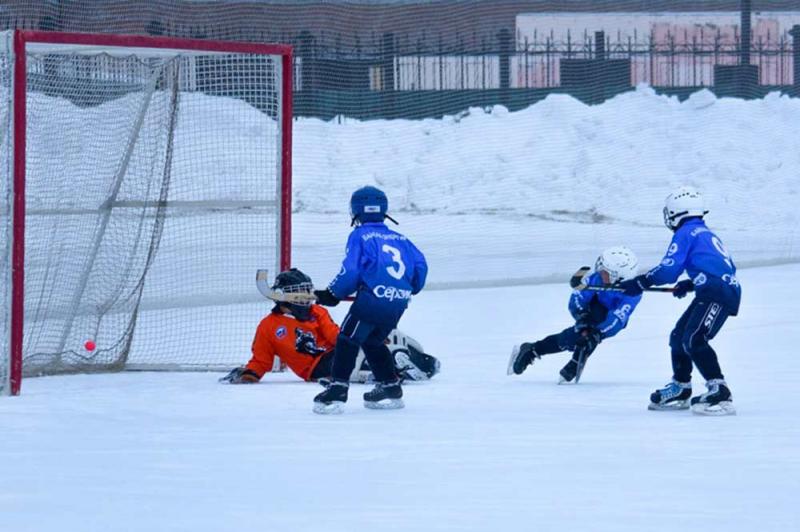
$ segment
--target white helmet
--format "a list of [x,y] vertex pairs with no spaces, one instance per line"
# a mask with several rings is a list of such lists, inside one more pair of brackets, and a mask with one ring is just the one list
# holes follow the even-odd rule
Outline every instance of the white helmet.
[[701,217],[710,212],[705,208],[702,195],[695,188],[688,186],[681,186],[667,197],[665,201],[665,206],[663,210],[664,222],[669,229],[676,229],[685,218],[698,216]]
[[638,260],[633,251],[626,247],[622,246],[607,248],[598,258],[595,264],[595,272],[606,271],[609,275],[609,282],[613,283],[635,277],[638,271]]

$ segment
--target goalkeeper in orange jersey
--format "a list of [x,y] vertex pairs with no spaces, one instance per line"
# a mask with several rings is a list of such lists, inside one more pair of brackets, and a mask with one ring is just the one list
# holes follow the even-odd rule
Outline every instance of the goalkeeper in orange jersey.
[[[271,288],[269,298],[276,302],[275,307],[258,325],[252,347],[252,357],[246,366],[235,368],[219,381],[234,384],[256,383],[268,372],[272,371],[277,357],[304,381],[328,381],[331,375],[334,348],[339,329],[325,308],[314,303],[313,284],[310,278],[300,270],[294,268],[279,274]],[[439,372],[439,361],[434,357],[424,353],[420,344],[395,329],[390,335],[388,341],[398,378],[408,380],[426,380]],[[367,383],[373,377],[361,353],[350,380]]]

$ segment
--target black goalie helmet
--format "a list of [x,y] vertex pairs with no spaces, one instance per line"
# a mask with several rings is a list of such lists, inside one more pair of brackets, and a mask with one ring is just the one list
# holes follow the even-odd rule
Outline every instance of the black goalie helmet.
[[274,295],[274,299],[279,305],[288,309],[294,317],[301,321],[307,321],[310,317],[310,311],[313,300],[313,296],[304,301],[293,300],[292,294],[306,294],[313,295],[314,286],[310,277],[298,269],[293,268],[282,272],[277,275],[271,289]]

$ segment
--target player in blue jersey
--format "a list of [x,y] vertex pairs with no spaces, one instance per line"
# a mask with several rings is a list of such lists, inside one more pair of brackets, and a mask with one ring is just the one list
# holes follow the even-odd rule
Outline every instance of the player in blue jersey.
[[315,291],[319,304],[333,306],[350,294],[355,294],[355,299],[342,323],[336,343],[332,368],[332,382],[314,400],[314,412],[324,414],[341,412],[348,393],[349,381],[360,347],[364,352],[377,383],[374,389],[364,394],[364,407],[380,409],[403,408],[402,389],[385,341],[390,332],[396,327],[412,296],[420,292],[424,286],[428,269],[424,256],[407,237],[388,228],[383,221],[388,217],[388,199],[382,191],[374,187],[366,186],[355,191],[350,200],[353,230],[348,239],[345,256],[340,272],[331,282],[326,290]]
[[[507,374],[522,374],[534,360],[544,355],[568,351],[572,352],[572,356],[568,363],[560,370],[560,383],[568,383],[578,379],[588,358],[602,340],[612,337],[627,326],[631,314],[641,300],[641,295],[628,296],[618,291],[595,291],[587,289],[574,291],[569,300],[569,311],[575,320],[574,326],[569,327],[560,332],[533,343],[524,343],[512,350],[507,370]],[[628,248],[620,246],[607,249],[597,259],[593,273],[584,278],[583,285],[588,286],[601,286],[632,278],[637,274],[638,261],[634,253]]]
[[[685,186],[668,195],[663,212],[665,225],[675,233],[666,254],[660,264],[645,274],[619,284],[627,294],[638,295],[647,287],[675,282],[685,270],[690,278],[677,283],[674,295],[682,299],[690,290],[695,292],[695,298],[678,321],[670,336],[673,377],[671,382],[651,395],[650,410],[690,409],[699,414],[718,415],[735,414],[731,394],[721,370],[716,353],[709,344],[729,317],[738,315],[742,290],[736,277],[736,266],[720,240],[706,225],[703,218],[707,214],[701,194],[692,187]],[[692,398],[691,375],[693,364],[706,380],[707,393]]]

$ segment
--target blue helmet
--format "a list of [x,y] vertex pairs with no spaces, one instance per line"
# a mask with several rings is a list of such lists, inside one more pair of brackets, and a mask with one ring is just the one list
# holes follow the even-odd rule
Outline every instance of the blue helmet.
[[350,205],[352,219],[353,223],[383,222],[387,216],[388,204],[388,199],[384,192],[377,188],[372,186],[366,186],[356,190],[351,196]]

